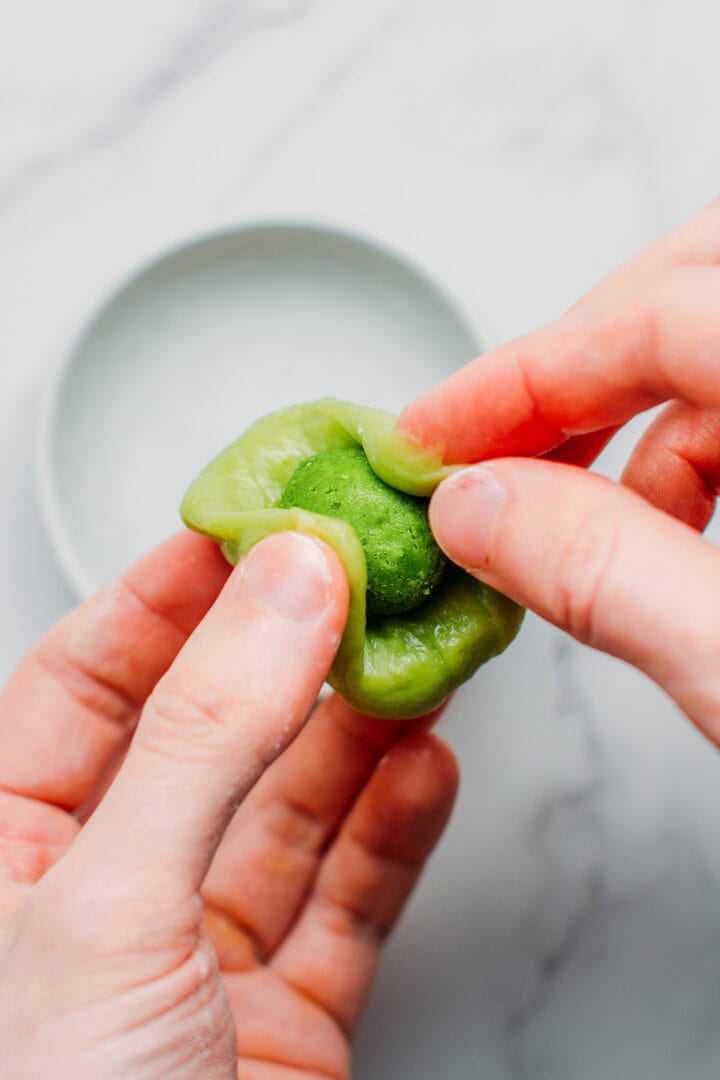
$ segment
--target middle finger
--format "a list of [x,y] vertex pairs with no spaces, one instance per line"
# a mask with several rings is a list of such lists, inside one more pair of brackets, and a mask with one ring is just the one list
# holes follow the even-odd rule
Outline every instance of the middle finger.
[[623,473],[622,482],[654,505],[702,532],[712,516],[720,484],[720,411],[703,409],[676,400],[667,406],[648,429],[636,447]]

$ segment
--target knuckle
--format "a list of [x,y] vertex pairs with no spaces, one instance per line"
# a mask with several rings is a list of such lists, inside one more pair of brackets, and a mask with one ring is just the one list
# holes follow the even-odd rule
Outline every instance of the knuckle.
[[172,754],[195,760],[202,749],[214,750],[227,742],[228,731],[235,726],[247,711],[247,703],[230,694],[227,690],[204,681],[197,682],[186,677],[180,678],[168,675],[159,682],[148,699],[145,712],[145,723],[141,722],[136,738],[147,747],[152,744],[165,755]]
[[284,847],[298,853],[302,856],[315,855],[320,851],[326,839],[326,827],[323,821],[312,809],[288,795],[268,804],[265,810],[265,827],[270,836]]
[[391,926],[391,920],[373,916],[359,903],[354,903],[346,896],[327,894],[318,894],[314,899],[314,905],[317,916],[325,931],[333,937],[378,943],[386,936]]
[[602,634],[603,607],[608,590],[608,584],[617,546],[616,530],[595,515],[581,519],[560,549],[557,567],[552,610],[558,613],[557,621],[576,639],[586,644],[600,645]]
[[549,421],[547,406],[543,401],[542,393],[536,384],[534,373],[537,365],[537,356],[527,346],[517,353],[515,360],[518,373],[528,401],[532,417],[537,421],[545,422]]

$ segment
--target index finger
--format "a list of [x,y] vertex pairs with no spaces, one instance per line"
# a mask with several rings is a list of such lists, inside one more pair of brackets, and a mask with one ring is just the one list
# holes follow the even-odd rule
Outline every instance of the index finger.
[[[644,279],[672,268],[696,266],[711,266],[720,264],[720,199],[716,198],[699,212],[625,261],[584,295],[571,307],[571,311],[593,302],[606,294],[638,283]],[[612,427],[588,435],[572,437],[559,448],[550,452],[549,457],[561,462],[589,467],[616,432]]]
[[423,445],[437,449],[446,463],[470,463],[497,457],[535,455],[548,452],[571,438],[622,424],[636,414],[668,399],[679,398],[700,406],[720,408],[720,317],[717,313],[720,294],[720,268],[693,268],[673,269],[622,290],[608,292],[544,328],[477,359],[404,410],[397,424]]

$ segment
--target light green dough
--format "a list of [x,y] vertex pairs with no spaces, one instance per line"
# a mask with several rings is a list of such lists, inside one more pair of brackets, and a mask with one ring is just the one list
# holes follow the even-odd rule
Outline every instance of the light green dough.
[[283,409],[257,422],[207,466],[189,489],[180,508],[185,524],[219,542],[228,561],[234,565],[253,545],[272,532],[295,528],[315,534],[333,546],[346,568],[350,590],[350,606],[345,631],[328,679],[331,684],[354,708],[379,717],[409,720],[435,708],[482,664],[505,649],[517,633],[524,613],[516,604],[455,567],[449,567],[439,585],[424,603],[408,612],[366,618],[367,571],[364,552],[354,528],[347,522],[299,508],[281,508],[278,504],[298,464],[327,451],[362,447],[374,472],[388,485],[410,495],[429,497],[437,484],[452,471],[436,455],[420,449],[395,427],[395,417],[390,413],[329,399]]

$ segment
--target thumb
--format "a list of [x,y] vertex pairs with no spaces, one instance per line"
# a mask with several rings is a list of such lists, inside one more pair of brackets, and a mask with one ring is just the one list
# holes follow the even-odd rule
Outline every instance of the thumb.
[[720,676],[716,658],[720,633],[720,553],[688,527],[656,509],[625,488],[576,467],[536,460],[504,459],[462,469],[438,487],[431,501],[430,521],[437,540],[449,557],[479,578],[590,645],[631,662],[661,685],[713,741],[720,744]]
[[220,597],[149,697],[126,759],[104,799],[67,854],[77,868],[102,867],[134,898],[163,896],[181,898],[198,890],[231,814],[268,765],[294,737],[310,711],[325,678],[341,636],[347,609],[347,581],[338,557],[323,544],[299,533],[282,533],[258,543],[230,577]]

